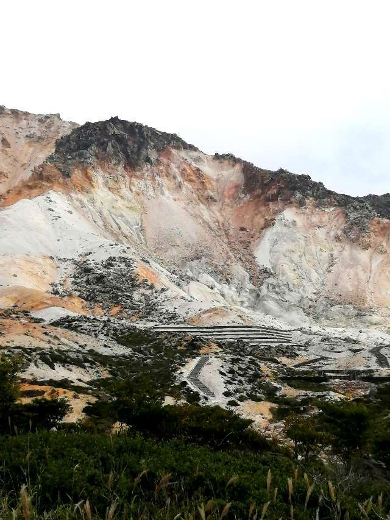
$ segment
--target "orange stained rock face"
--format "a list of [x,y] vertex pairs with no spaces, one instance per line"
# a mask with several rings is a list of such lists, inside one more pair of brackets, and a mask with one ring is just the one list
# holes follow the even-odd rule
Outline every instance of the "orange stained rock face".
[[[49,399],[63,398],[64,397],[68,399],[76,399],[79,397],[77,393],[73,391],[67,389],[45,385],[39,385],[27,382],[24,382],[20,384],[21,399],[20,397],[20,402],[28,402],[32,400],[37,397],[43,397]],[[37,395],[32,395],[35,393]]]
[[32,324],[31,322],[23,321],[23,319],[15,320],[17,319],[6,318],[2,317],[0,320],[0,331],[2,334],[0,340],[1,343],[5,343],[7,340],[6,336],[9,334],[22,335],[27,333],[33,337],[42,339],[43,330],[40,324]]
[[112,316],[118,316],[120,313],[122,309],[123,308],[119,305],[118,305],[111,308],[109,314]]
[[[4,347],[7,345],[15,344],[17,347],[18,338],[22,338],[29,341],[37,340],[38,343],[48,344],[48,338],[50,338],[50,343],[55,344],[59,343],[58,329],[54,327],[40,323],[36,323],[32,321],[27,317],[17,317],[19,318],[4,317],[4,314],[0,318],[0,332],[2,333],[0,336],[0,347]],[[62,328],[60,332],[61,337],[68,339],[73,338],[73,333]]]
[[141,262],[138,262],[137,274],[140,282],[141,281],[146,280],[150,283],[154,285],[161,286],[162,284],[160,279],[155,271],[154,271],[149,267],[145,264]]
[[237,408],[239,412],[243,417],[254,420],[253,427],[260,431],[264,431],[271,428],[270,433],[278,433],[276,432],[272,432],[272,421],[273,415],[272,411],[277,408],[277,405],[273,403],[265,401],[261,402],[245,401]]
[[51,284],[56,280],[57,268],[53,258],[47,257],[34,257],[30,255],[6,256],[4,255],[0,257],[0,284],[4,286],[19,286],[27,287],[44,292],[51,290]]
[[14,188],[0,197],[0,208],[10,206],[23,199],[33,199],[52,190],[62,193],[67,194],[74,192],[88,192],[93,189],[92,174],[91,170],[87,167],[73,168],[71,176],[67,177],[53,165],[46,163],[35,169],[29,178],[21,182]]
[[61,298],[38,290],[24,287],[14,286],[10,288],[6,287],[0,289],[0,308],[9,308],[15,306],[21,310],[38,311],[50,307],[61,307],[73,312],[76,312],[82,314],[87,314],[88,310],[84,301],[77,296],[73,296]]

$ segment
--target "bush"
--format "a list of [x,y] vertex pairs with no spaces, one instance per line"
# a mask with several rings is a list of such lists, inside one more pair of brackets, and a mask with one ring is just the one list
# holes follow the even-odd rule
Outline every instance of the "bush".
[[[357,492],[349,481],[347,489],[335,482],[330,486],[328,482],[329,477],[324,468],[321,473],[317,467],[314,481],[309,469],[307,475],[284,456],[237,450],[218,452],[207,447],[179,441],[156,441],[144,438],[138,434],[111,435],[90,433],[40,432],[14,437],[2,437],[0,447],[0,496],[7,497],[8,504],[4,503],[2,518],[8,518],[4,512],[7,506],[12,519],[12,508],[18,507],[21,486],[28,484],[27,491],[32,498],[31,518],[80,519],[87,499],[90,504],[94,520],[107,518],[107,510],[115,504],[116,520],[143,519],[203,518],[198,509],[207,506],[209,519],[220,519],[225,508],[225,519],[261,518],[263,507],[269,502],[267,518],[291,518],[291,504],[295,518],[303,520],[318,517],[324,519],[345,518],[347,513],[350,518],[378,518],[379,512],[376,495],[371,501],[370,512],[365,517],[358,505],[367,511],[373,486],[367,486],[367,491],[362,493],[362,481]],[[389,507],[387,484],[376,483],[375,492],[379,494],[383,491],[381,517],[385,518]]]
[[15,404],[11,409],[11,424],[15,425],[19,431],[24,431],[57,428],[71,408],[66,399],[50,399],[42,398],[40,399],[34,399],[32,402],[24,404]]
[[70,408],[69,404],[63,399],[34,399],[31,403],[23,404],[16,402],[20,394],[19,389],[18,372],[20,369],[20,360],[2,355],[0,357],[0,433],[14,433],[18,431],[23,431],[25,432],[36,429],[49,429],[58,425],[63,419]]
[[346,461],[350,461],[353,456],[360,455],[367,451],[368,445],[371,422],[371,414],[367,406],[361,403],[353,402],[345,402],[336,404],[324,403],[319,404],[322,412],[318,417],[317,424],[320,429],[329,437],[330,443],[334,451],[343,457]]
[[18,372],[20,368],[20,361],[16,358],[12,358],[5,355],[0,355],[0,415],[3,420],[8,418],[8,413],[11,407],[16,401],[19,396]]
[[83,423],[84,428],[99,431],[108,431],[116,421],[127,425],[131,430],[140,432],[156,439],[178,439],[203,445],[208,445],[218,449],[224,449],[230,446],[237,446],[250,449],[269,449],[271,445],[264,437],[250,428],[251,420],[243,419],[233,413],[218,406],[203,406],[188,404],[163,406],[156,396],[144,396],[139,398],[135,394],[109,401],[98,401],[84,409],[88,417]]
[[294,442],[294,453],[296,458],[302,457],[306,460],[315,455],[318,455],[325,446],[329,445],[331,441],[331,437],[327,434],[319,429],[316,418],[300,416],[293,414],[287,418],[285,425],[285,433]]

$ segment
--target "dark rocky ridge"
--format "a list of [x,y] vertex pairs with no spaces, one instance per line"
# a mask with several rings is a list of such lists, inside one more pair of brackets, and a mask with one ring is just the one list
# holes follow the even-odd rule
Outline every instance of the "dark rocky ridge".
[[[135,122],[130,122],[114,117],[105,121],[94,123],[85,123],[57,141],[54,153],[46,161],[53,164],[63,173],[69,176],[73,167],[80,163],[90,165],[102,160],[114,167],[122,166],[136,169],[154,162],[155,152],[160,152],[169,147],[178,149],[199,150],[194,146],[187,143],[175,134],[169,134]],[[321,207],[338,206],[344,209],[347,219],[348,233],[352,228],[365,233],[369,221],[376,216],[390,219],[390,194],[379,195],[368,195],[364,197],[354,197],[329,190],[321,182],[313,181],[309,175],[294,174],[284,169],[273,171],[260,168],[231,154],[220,154],[216,153],[213,158],[242,164],[244,177],[244,191],[250,195],[258,190],[266,194],[266,200],[271,201],[278,200],[295,202],[304,207],[308,199],[312,199]]]
[[192,145],[188,144],[175,134],[164,133],[139,123],[120,120],[117,116],[105,121],[94,123],[88,122],[57,141],[54,153],[48,157],[47,162],[55,164],[64,174],[70,175],[71,167],[79,163],[92,164],[99,160],[103,160],[114,166],[122,166],[136,169],[146,163],[153,164],[153,158],[152,153],[161,151],[168,147],[183,149],[198,150]]
[[357,227],[363,232],[367,230],[367,223],[374,217],[380,217],[390,219],[390,194],[376,195],[369,195],[362,197],[355,197],[335,192],[326,188],[322,182],[313,181],[309,175],[294,174],[284,169],[273,171],[260,168],[231,154],[215,154],[215,160],[227,160],[233,163],[242,163],[244,178],[244,189],[246,193],[251,194],[258,190],[266,193],[266,197],[268,201],[278,200],[293,201],[304,207],[308,199],[313,199],[319,207],[338,206],[344,209],[347,219],[347,226],[348,232]]
[[368,202],[370,206],[374,208],[380,216],[386,218],[390,219],[390,193],[386,193],[381,195],[376,195],[370,194],[366,196],[359,198]]
[[[71,167],[80,163],[93,165],[98,160],[106,161],[113,166],[122,166],[134,169],[139,168],[146,163],[153,164],[153,152],[159,152],[168,147],[179,149],[198,150],[195,146],[187,143],[177,135],[166,133],[136,122],[130,122],[114,117],[105,121],[93,123],[88,122],[57,141],[54,153],[48,157],[47,162],[55,164],[63,173],[70,175]],[[260,168],[231,154],[220,154],[216,153],[213,158],[242,164],[245,181],[244,189],[248,194],[260,189],[269,192],[267,196],[269,200],[291,200],[303,206],[308,198],[312,199],[322,206],[336,205],[345,208],[347,214],[353,214],[356,220],[356,213],[361,213],[365,220],[378,216],[390,219],[390,194],[355,197],[337,193],[326,188],[322,182],[313,181],[309,175],[294,174],[284,169],[273,171]]]

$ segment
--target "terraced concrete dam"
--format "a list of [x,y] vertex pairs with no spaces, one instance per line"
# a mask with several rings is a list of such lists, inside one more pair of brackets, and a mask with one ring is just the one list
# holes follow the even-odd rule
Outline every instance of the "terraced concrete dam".
[[239,340],[243,341],[251,346],[262,345],[289,345],[293,346],[292,339],[292,331],[287,330],[273,329],[268,327],[260,326],[234,325],[202,326],[172,325],[162,325],[160,326],[155,326],[153,330],[168,332],[183,333],[205,338],[227,342],[231,342]]

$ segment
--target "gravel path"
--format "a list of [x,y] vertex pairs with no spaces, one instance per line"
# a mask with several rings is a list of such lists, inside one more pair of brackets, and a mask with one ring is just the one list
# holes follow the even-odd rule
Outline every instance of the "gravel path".
[[370,350],[371,353],[375,356],[378,363],[381,368],[390,368],[390,364],[388,358],[381,352],[382,348],[385,348],[382,346],[378,346]]
[[210,356],[206,355],[201,357],[200,357],[196,364],[189,374],[188,378],[190,382],[200,390],[204,394],[210,397],[214,397],[214,394],[198,377],[202,370],[209,360]]

